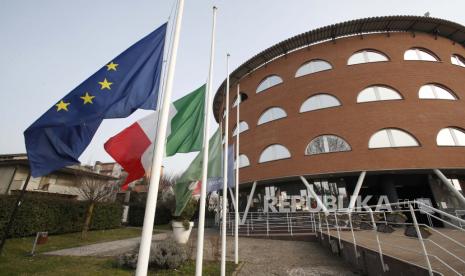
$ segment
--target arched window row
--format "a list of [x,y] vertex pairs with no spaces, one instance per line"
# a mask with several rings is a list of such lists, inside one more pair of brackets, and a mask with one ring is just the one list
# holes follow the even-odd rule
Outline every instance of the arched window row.
[[[402,129],[396,128],[386,128],[376,132],[369,138],[368,145],[369,149],[389,148],[412,147],[419,147],[420,143],[413,135]],[[341,137],[329,134],[330,135],[320,135],[310,141],[305,150],[305,155],[314,155],[328,153],[342,152],[351,151],[352,149],[349,143]],[[440,130],[437,135],[435,143],[439,146],[458,146],[465,147],[465,130],[457,127],[448,127]],[[278,144],[272,144],[264,149],[260,155],[258,163],[264,163],[277,160],[286,159],[291,157],[291,153],[284,145]],[[239,156],[239,168],[250,166],[250,162],[248,158],[244,153]]]
[[[386,62],[391,60],[385,53],[375,49],[362,49],[352,54],[347,61],[347,65],[353,65],[377,62]],[[312,59],[301,65],[297,70],[295,74],[295,78],[333,69],[333,66],[327,61],[323,59]],[[432,51],[425,48],[415,47],[404,51],[404,60],[409,61],[422,61],[439,62],[440,60],[438,56]],[[263,79],[257,87],[256,94],[264,91],[283,82],[283,79],[277,75],[269,75]],[[463,67],[465,67],[465,58],[458,54],[452,54],[450,59],[452,64]]]
[[[399,92],[392,88],[385,85],[372,85],[360,91],[356,99],[357,103],[361,103],[381,101],[403,100],[403,96]],[[342,104],[335,96],[324,93],[311,96],[303,102],[299,110],[300,113],[341,106]],[[457,100],[458,98],[453,91],[443,85],[435,84],[427,84],[420,87],[418,94],[418,99],[447,100]],[[280,107],[270,107],[263,112],[260,116],[257,125],[265,124],[288,116],[286,111]],[[240,124],[240,134],[250,128],[244,120]],[[233,136],[237,135],[237,131],[234,127]],[[224,110],[223,112],[223,119],[224,117]]]

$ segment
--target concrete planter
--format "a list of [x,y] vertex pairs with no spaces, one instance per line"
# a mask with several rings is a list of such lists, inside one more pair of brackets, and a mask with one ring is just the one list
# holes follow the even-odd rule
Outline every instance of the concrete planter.
[[177,221],[172,221],[173,237],[176,242],[181,244],[185,244],[189,240],[190,234],[194,225],[194,222],[189,222],[189,229],[186,230],[183,225],[183,222]]

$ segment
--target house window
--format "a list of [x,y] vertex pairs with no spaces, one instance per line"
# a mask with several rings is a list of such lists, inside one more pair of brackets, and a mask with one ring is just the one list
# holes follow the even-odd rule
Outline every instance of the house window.
[[289,158],[291,157],[289,150],[285,147],[279,144],[275,144],[267,147],[261,154],[259,159],[259,163],[263,163],[271,161]]
[[347,64],[350,65],[360,64],[364,63],[379,62],[389,61],[389,59],[385,54],[378,51],[372,50],[362,50],[353,54],[348,60]]
[[[241,121],[239,124],[239,133],[241,133],[249,129],[249,128],[248,124],[244,121]],[[236,136],[237,134],[237,126],[236,126],[233,131],[233,136]]]
[[406,132],[400,129],[388,128],[390,129],[383,129],[379,131],[372,135],[369,141],[369,149],[378,148],[401,147],[412,147],[419,146],[418,142],[413,136]]
[[250,162],[248,158],[245,154],[240,154],[239,157],[239,168],[241,168],[245,167],[250,166]]
[[332,69],[332,68],[331,64],[324,60],[320,60],[318,59],[316,60],[312,60],[302,65],[297,71],[295,75],[296,79],[298,77],[319,72]]
[[327,94],[318,94],[313,96],[312,96],[305,101],[302,105],[300,109],[300,113],[316,110],[321,109],[332,107],[339,106],[341,105],[340,101],[335,97],[331,95]]
[[276,107],[272,107],[263,112],[258,121],[258,125],[264,124],[272,121],[277,120],[282,118],[287,117],[287,115],[283,108]]
[[282,78],[276,75],[272,75],[267,77],[257,86],[256,93],[259,93],[264,91],[283,82]]
[[455,65],[462,66],[460,67],[465,67],[465,58],[460,55],[456,54],[453,54],[451,57],[451,63]]
[[442,129],[438,132],[436,141],[438,146],[465,146],[465,132],[462,130],[457,128],[449,127],[448,128],[444,128]]
[[323,153],[350,151],[351,149],[350,145],[346,141],[340,137],[333,135],[323,135],[315,138],[311,141],[307,147],[306,151],[306,155],[311,155]]
[[428,84],[422,86],[419,91],[419,98],[422,99],[436,99],[451,100],[455,100],[457,99],[455,95],[450,91],[444,87],[434,84]]
[[[248,99],[248,98],[247,94],[246,94],[242,92],[239,93],[241,102],[240,100],[241,104],[242,103],[246,100]],[[239,103],[239,98],[236,96],[234,99],[233,103],[232,108],[236,107]]]
[[402,97],[398,92],[391,88],[384,86],[371,86],[367,88],[366,88],[359,93],[357,99],[357,103],[369,102],[380,101],[394,100],[398,100],[402,99]]
[[407,50],[404,54],[404,60],[410,60],[427,61],[431,61],[435,62],[439,61],[435,54],[428,50],[419,48],[414,48]]

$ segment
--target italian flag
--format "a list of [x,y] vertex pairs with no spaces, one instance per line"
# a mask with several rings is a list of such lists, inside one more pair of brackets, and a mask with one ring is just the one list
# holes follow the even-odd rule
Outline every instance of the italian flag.
[[[201,150],[186,170],[176,182],[174,189],[176,204],[175,216],[179,216],[189,201],[192,196],[200,195],[202,173],[203,155],[203,150]],[[223,183],[222,174],[223,169],[222,154],[222,145],[220,129],[218,128],[209,141],[208,163],[207,186],[207,192],[210,192],[215,189]],[[215,185],[217,183],[220,185]]]
[[[121,165],[128,174],[126,179],[121,188],[126,191],[128,184],[143,177],[150,170],[152,159],[158,119],[158,110],[134,123],[130,126],[108,140],[104,145],[105,150],[115,161]],[[184,153],[202,150],[204,121],[205,85],[204,85],[194,91],[178,100],[173,103],[170,108],[169,121],[167,130],[166,155],[171,156],[177,153]]]

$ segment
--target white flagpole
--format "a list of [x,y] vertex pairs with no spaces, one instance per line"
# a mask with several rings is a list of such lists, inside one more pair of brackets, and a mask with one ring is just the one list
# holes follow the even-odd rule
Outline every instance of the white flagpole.
[[173,42],[171,52],[171,56],[167,68],[167,76],[162,105],[160,111],[160,119],[157,131],[157,136],[151,170],[150,182],[146,205],[142,235],[139,251],[136,272],[136,276],[143,276],[147,275],[148,264],[149,260],[155,214],[161,170],[162,161],[165,151],[165,144],[169,112],[172,90],[180,32],[184,4],[184,0],[179,0],[177,15],[175,22],[173,37]]
[[225,131],[224,145],[223,176],[223,190],[222,213],[222,238],[221,261],[221,276],[225,276],[226,270],[226,220],[227,212],[226,212],[228,193],[227,194],[228,186],[227,188],[228,174],[228,150],[229,118],[229,59],[230,55],[227,53],[226,62],[226,72],[227,76],[226,80],[225,113],[224,127]]
[[196,276],[202,276],[203,255],[204,235],[205,214],[206,192],[208,166],[209,144],[210,113],[212,108],[211,91],[212,87],[213,69],[214,60],[215,40],[216,16],[217,7],[213,7],[213,18],[210,62],[209,69],[209,73],[205,98],[206,102],[205,106],[204,127],[203,152],[202,175],[200,199],[199,217],[197,241],[196,264]]
[[241,85],[237,84],[237,97],[238,103],[236,109],[237,107],[236,129],[237,129],[236,142],[236,161],[235,194],[235,250],[235,264],[239,264],[239,254],[238,250],[239,244],[238,246],[239,241],[238,237],[239,217],[239,160],[239,135],[240,131],[239,125],[240,109],[241,101],[242,101],[240,93],[240,86]]

